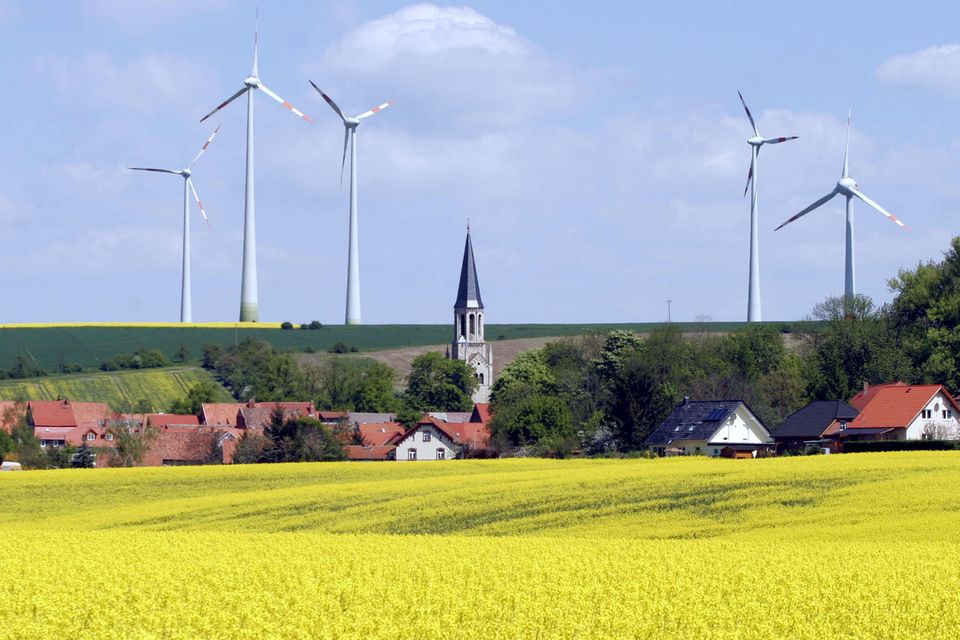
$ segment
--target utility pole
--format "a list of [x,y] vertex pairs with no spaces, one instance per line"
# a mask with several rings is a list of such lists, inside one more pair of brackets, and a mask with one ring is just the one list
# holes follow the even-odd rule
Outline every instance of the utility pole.
[[666,300],[668,311],[668,323],[671,323],[671,307],[672,299],[668,299]]

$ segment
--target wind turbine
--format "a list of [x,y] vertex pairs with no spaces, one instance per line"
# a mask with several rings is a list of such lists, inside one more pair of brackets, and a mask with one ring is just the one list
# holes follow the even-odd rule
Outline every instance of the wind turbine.
[[758,131],[753,117],[743,98],[742,94],[738,91],[740,99],[754,132],[754,136],[748,139],[747,143],[751,146],[751,162],[744,194],[750,189],[751,193],[750,259],[749,264],[748,309],[748,322],[761,322],[761,305],[759,275],[759,243],[758,210],[757,168],[759,152],[764,144],[777,144],[798,138],[798,136],[767,138],[761,137]]
[[184,323],[192,322],[192,305],[190,259],[189,193],[192,193],[204,221],[209,225],[208,219],[192,179],[192,169],[214,139],[221,127],[219,125],[203,145],[188,167],[178,170],[138,167],[128,167],[129,170],[165,173],[179,175],[184,179],[183,228],[182,280],[180,321]]
[[858,198],[905,230],[910,229],[896,217],[860,191],[860,186],[849,174],[848,160],[849,144],[852,111],[848,111],[848,121],[842,171],[841,177],[832,191],[796,214],[777,227],[778,230],[823,205],[837,195],[843,195],[846,199],[846,241],[845,264],[845,285],[844,296],[846,309],[851,309],[855,293],[853,233],[854,235],[854,220],[853,197]]
[[243,94],[247,96],[246,170],[245,183],[243,258],[240,317],[241,322],[258,322],[258,296],[256,258],[254,186],[254,149],[253,124],[254,120],[253,95],[258,89],[307,122],[313,121],[262,83],[259,77],[258,64],[258,27],[255,33],[253,65],[251,73],[243,82],[243,87],[201,119],[202,122],[225,107]]
[[354,117],[346,117],[336,103],[311,80],[310,83],[342,120],[345,128],[344,144],[341,171],[341,186],[342,182],[348,144],[350,148],[351,169],[350,176],[350,206],[347,286],[345,323],[348,325],[361,324],[360,284],[358,239],[357,188],[356,131],[360,121],[373,115],[393,104],[392,99]]

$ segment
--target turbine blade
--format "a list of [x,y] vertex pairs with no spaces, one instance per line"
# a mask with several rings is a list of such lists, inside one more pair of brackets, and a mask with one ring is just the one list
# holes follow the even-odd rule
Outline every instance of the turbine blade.
[[248,87],[245,86],[238,91],[225,101],[219,105],[209,113],[202,118],[199,122],[203,122],[215,113],[222,109],[237,98],[248,90]]
[[839,192],[835,189],[825,196],[819,199],[787,220],[774,230],[778,230],[789,224],[826,203],[836,195]]
[[256,9],[255,20],[255,31],[254,54],[252,72],[252,77],[258,77],[258,59],[259,37],[259,4]]
[[196,189],[193,183],[192,179],[188,179],[188,183],[198,207],[201,214],[205,222],[209,225],[209,221],[206,214],[203,206]]
[[220,130],[222,125],[218,125],[217,127],[211,135],[202,146],[198,153],[192,161],[189,166],[189,168],[192,168],[204,153],[215,137]]
[[324,99],[328,104],[337,114],[341,119],[345,121],[345,117],[340,109],[336,103],[315,84],[312,80],[308,80],[313,87]]
[[743,195],[744,198],[749,189],[753,178],[755,158],[752,153],[750,166],[746,183]]
[[167,173],[171,174],[180,175],[180,171],[156,168],[132,167],[127,167],[128,170],[155,172]]
[[261,83],[259,87],[263,92],[275,100],[296,115],[308,122],[312,122],[311,118],[307,116],[292,105]]
[[874,201],[857,189],[851,189],[851,192],[858,198],[888,218],[893,222],[905,230],[909,230],[909,227],[895,216],[887,211]]
[[344,173],[347,148],[349,137],[349,129],[345,127],[344,133],[345,133],[344,139],[343,154],[341,169],[340,184],[340,188],[342,188],[343,177]]
[[783,137],[767,138],[763,139],[763,144],[777,144],[792,140],[798,139],[798,136],[787,136],[789,137]]
[[744,109],[753,129],[755,135],[759,137],[759,134],[753,117],[743,98],[742,94],[738,91],[739,96]]
[[356,115],[356,119],[364,119],[369,117],[381,111],[396,102],[392,100],[388,100],[388,101],[372,108],[369,110],[357,116]]
[[849,177],[848,160],[849,143],[852,117],[852,107],[848,109],[848,117],[846,137],[844,155],[842,173],[842,177]]

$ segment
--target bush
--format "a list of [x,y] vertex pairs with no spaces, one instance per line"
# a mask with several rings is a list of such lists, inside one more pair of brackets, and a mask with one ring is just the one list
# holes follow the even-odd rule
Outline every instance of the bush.
[[116,363],[112,360],[105,360],[100,364],[99,369],[102,371],[115,371],[119,368]]
[[290,321],[286,321],[281,323],[281,327],[279,327],[283,330],[291,330],[293,329],[293,325]]
[[318,330],[322,329],[323,325],[319,321],[315,320],[309,323],[309,328],[312,330]]
[[906,451],[957,450],[960,446],[960,442],[943,440],[908,440],[902,441],[886,440],[884,441],[857,441],[844,443],[841,450],[845,453],[876,452]]
[[344,342],[338,341],[327,350],[328,353],[339,354],[343,354],[347,353],[351,350]]

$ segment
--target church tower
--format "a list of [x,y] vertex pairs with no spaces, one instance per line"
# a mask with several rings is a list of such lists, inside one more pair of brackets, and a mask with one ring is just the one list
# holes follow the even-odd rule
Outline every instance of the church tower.
[[492,347],[484,340],[484,308],[480,292],[469,226],[468,224],[457,297],[454,307],[454,335],[450,353],[451,358],[465,361],[475,372],[479,386],[473,396],[474,403],[485,403],[489,401],[490,388],[493,382],[493,360]]

